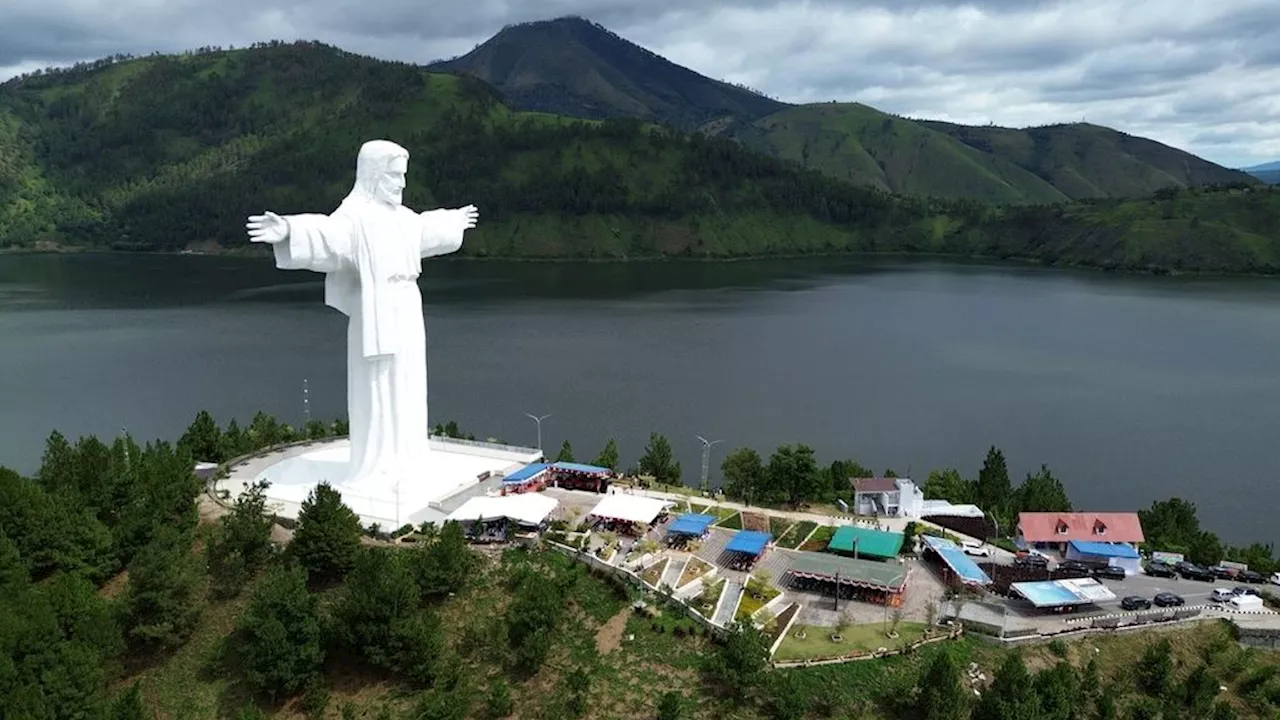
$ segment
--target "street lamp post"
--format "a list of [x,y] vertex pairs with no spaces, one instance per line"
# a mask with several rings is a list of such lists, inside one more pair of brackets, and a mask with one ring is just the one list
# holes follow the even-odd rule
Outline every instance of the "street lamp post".
[[541,421],[552,416],[549,414],[538,416],[528,413],[525,415],[535,421],[537,428],[537,447],[541,453],[543,449],[542,442]]
[[711,447],[725,441],[719,440],[710,441],[697,434],[696,436],[703,444],[702,462],[701,465],[701,478],[700,489],[705,495],[709,490],[708,483],[709,461],[710,451]]

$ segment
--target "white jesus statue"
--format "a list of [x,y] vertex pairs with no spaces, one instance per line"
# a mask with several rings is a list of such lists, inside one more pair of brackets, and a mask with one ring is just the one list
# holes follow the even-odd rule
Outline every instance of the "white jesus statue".
[[392,490],[404,480],[425,479],[428,462],[428,406],[425,328],[422,300],[417,283],[422,258],[455,252],[461,247],[465,230],[475,227],[479,213],[474,206],[417,213],[401,205],[409,152],[396,144],[382,139],[365,143],[357,154],[355,187],[332,214],[305,214],[281,216],[271,212],[250,217],[246,226],[251,241],[271,243],[279,269],[302,269],[325,273],[325,303],[348,316],[347,393],[351,456],[347,476],[338,482],[349,487]]

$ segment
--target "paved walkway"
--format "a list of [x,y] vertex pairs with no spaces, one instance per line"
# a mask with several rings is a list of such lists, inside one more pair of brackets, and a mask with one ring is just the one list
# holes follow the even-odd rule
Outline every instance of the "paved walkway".
[[688,557],[682,554],[679,557],[673,554],[670,559],[661,579],[660,583],[675,589],[678,581],[687,563]]
[[722,601],[712,622],[728,627],[733,621],[738,602],[738,597],[743,589],[742,583],[727,577],[723,592]]

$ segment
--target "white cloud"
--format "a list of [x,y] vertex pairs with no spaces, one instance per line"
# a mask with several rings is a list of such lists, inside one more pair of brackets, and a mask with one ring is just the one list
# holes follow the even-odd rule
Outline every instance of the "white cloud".
[[578,13],[703,74],[745,84],[790,102],[857,100],[894,113],[969,123],[1020,126],[1087,120],[1180,147],[1234,167],[1280,158],[1280,5],[1273,0],[995,0],[967,2],[912,0],[733,0],[705,3],[688,0],[438,0],[425,6],[413,0],[367,0],[355,5],[327,0],[114,0],[9,0],[0,11],[0,78],[38,66],[90,59],[117,52],[177,51],[204,45],[244,45],[257,40],[312,38],[378,57],[423,62],[466,52],[505,24]]

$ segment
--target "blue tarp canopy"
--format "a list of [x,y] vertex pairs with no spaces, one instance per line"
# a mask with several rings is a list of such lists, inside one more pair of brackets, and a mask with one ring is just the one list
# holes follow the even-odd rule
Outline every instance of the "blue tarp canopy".
[[964,582],[969,584],[988,585],[993,581],[959,546],[947,539],[929,535],[920,535],[923,542],[940,556],[946,565]]
[[535,463],[524,467],[506,476],[503,480],[503,484],[511,484],[527,482],[546,470],[548,465],[544,463]]
[[708,527],[716,521],[716,516],[704,514],[684,514],[675,520],[668,530],[668,534],[676,534],[696,536],[700,536],[705,533]]
[[772,538],[771,533],[756,531],[740,531],[726,546],[726,551],[757,555],[762,554],[765,548]]
[[1087,555],[1128,559],[1139,559],[1139,553],[1137,549],[1127,544],[1072,540],[1070,544],[1075,551],[1083,555]]
[[1103,584],[1092,578],[1080,578],[1076,579],[1011,583],[1011,589],[1028,600],[1038,608],[1071,606],[1092,604],[1113,600],[1117,597]]
[[557,462],[550,466],[554,469],[591,474],[610,474],[613,472],[608,468],[591,465],[568,462]]

